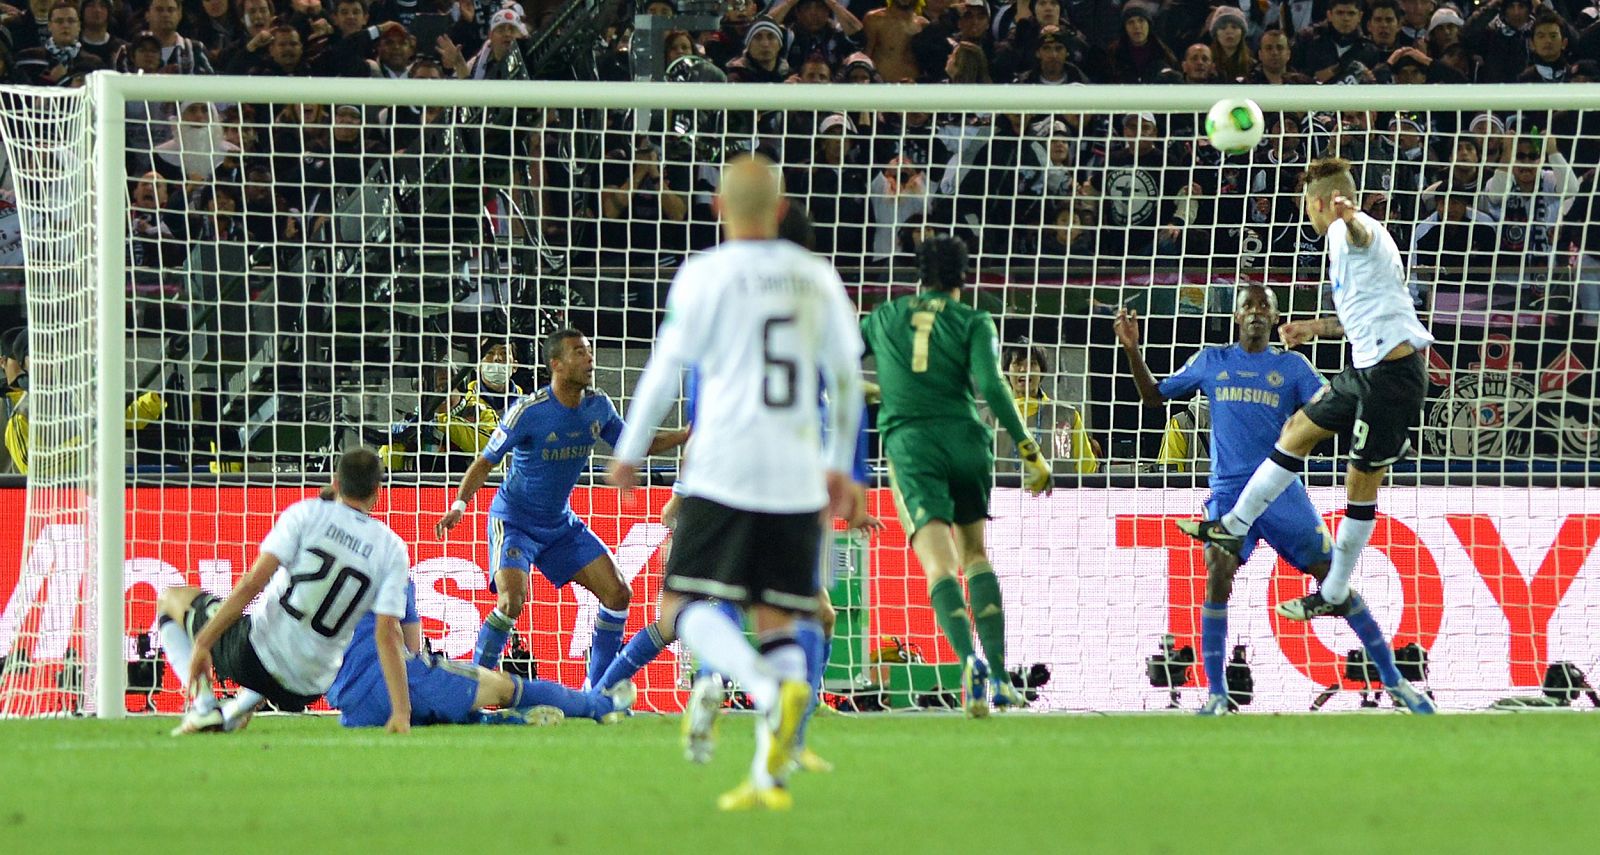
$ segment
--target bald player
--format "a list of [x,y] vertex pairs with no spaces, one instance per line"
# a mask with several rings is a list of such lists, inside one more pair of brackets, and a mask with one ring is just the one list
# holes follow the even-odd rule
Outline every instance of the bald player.
[[[853,307],[832,267],[800,247],[776,237],[785,208],[781,176],[773,162],[757,154],[731,159],[723,170],[715,205],[724,228],[724,243],[686,262],[673,281],[657,345],[640,383],[610,471],[610,482],[625,492],[634,487],[653,432],[675,400],[683,370],[692,364],[698,371],[700,395],[681,480],[681,509],[664,585],[662,611],[677,614],[676,634],[703,663],[738,681],[757,707],[757,747],[749,779],[717,802],[723,810],[787,809],[793,802],[784,785],[812,693],[806,679],[806,655],[795,633],[796,618],[812,618],[818,605],[822,510],[851,519],[858,499],[850,477],[863,398],[859,366],[862,347]],[[741,627],[709,598],[742,604],[753,617],[760,649],[747,642]],[[830,401],[825,432],[816,416],[821,385]]]

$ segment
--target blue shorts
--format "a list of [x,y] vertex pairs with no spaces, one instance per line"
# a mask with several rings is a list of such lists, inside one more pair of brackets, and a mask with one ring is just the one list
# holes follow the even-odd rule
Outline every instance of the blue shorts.
[[[410,658],[407,662],[407,680],[412,708],[411,724],[415,726],[439,724],[465,724],[471,720],[479,682],[475,666],[452,661],[438,654]],[[372,727],[386,724],[391,711],[387,689],[380,679],[371,688],[364,698],[347,704],[341,709],[340,722],[344,727]]]
[[[1332,538],[1322,519],[1313,506],[1302,482],[1296,479],[1267,509],[1251,528],[1243,540],[1240,561],[1241,565],[1248,560],[1259,540],[1263,540],[1292,566],[1303,572],[1313,566],[1331,561]],[[1245,485],[1240,484],[1214,488],[1205,505],[1205,515],[1208,520],[1218,519],[1234,506]]]
[[531,527],[491,516],[488,522],[491,591],[495,591],[494,580],[501,568],[509,568],[528,573],[533,566],[553,585],[558,588],[569,583],[580,570],[609,551],[601,541],[577,515],[569,511],[552,526]]

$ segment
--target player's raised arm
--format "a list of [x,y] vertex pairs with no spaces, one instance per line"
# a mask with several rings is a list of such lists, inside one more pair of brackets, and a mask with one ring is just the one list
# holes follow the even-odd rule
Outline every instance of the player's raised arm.
[[1037,442],[1026,428],[1016,405],[1014,397],[1000,370],[998,336],[992,318],[986,314],[981,314],[979,319],[972,327],[972,334],[968,344],[971,372],[988,406],[1016,444],[1024,468],[1023,487],[1031,494],[1048,493],[1052,488],[1052,469],[1043,457]]
[[[458,489],[457,498],[445,515],[438,520],[435,527],[436,538],[443,540],[447,535],[461,520],[473,496],[484,484],[497,461],[492,461],[480,453],[464,474]],[[497,439],[500,432],[497,428]],[[491,446],[495,445],[492,438]]]
[[1313,320],[1289,322],[1280,325],[1279,334],[1285,348],[1293,348],[1318,338],[1336,338],[1344,336],[1345,332],[1343,325],[1337,317],[1331,316]]
[[1162,393],[1141,352],[1137,312],[1122,307],[1118,312],[1113,327],[1118,340],[1130,363],[1130,372],[1137,388],[1143,405],[1149,407],[1161,406],[1169,399]]

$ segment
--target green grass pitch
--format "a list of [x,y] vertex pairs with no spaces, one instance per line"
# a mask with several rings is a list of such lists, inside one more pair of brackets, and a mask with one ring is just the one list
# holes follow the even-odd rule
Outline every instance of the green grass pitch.
[[0,852],[386,852],[390,853],[559,852],[1448,852],[1593,851],[1600,805],[1600,713],[1410,717],[1392,714],[1254,715],[1206,721],[1189,716],[1002,716],[979,722],[918,714],[826,718],[813,724],[811,744],[839,766],[835,773],[794,778],[795,810],[786,814],[718,814],[713,799],[742,778],[750,756],[752,718],[729,716],[714,763],[696,768],[680,756],[677,718],[641,714],[612,728],[574,720],[552,728],[474,727],[420,728],[407,737],[340,729],[332,718],[263,716],[243,734],[169,738],[172,720],[0,721]]

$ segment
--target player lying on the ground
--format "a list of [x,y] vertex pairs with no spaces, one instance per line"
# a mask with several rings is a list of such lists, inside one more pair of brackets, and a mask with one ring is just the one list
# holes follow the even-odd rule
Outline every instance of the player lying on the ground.
[[[475,652],[475,663],[495,670],[527,598],[530,568],[535,567],[557,589],[572,581],[592,592],[599,602],[587,670],[587,684],[596,686],[618,652],[632,594],[607,547],[573,511],[568,500],[581,474],[587,469],[596,440],[615,444],[625,425],[608,396],[592,386],[595,360],[587,337],[571,327],[552,334],[545,343],[552,383],[521,399],[500,421],[488,445],[463,476],[455,503],[435,526],[441,540],[460,522],[473,496],[508,452],[512,457],[510,469],[491,503],[488,525],[491,588],[498,601],[481,628]],[[684,443],[688,431],[664,431],[652,438],[647,453],[654,454]]]
[[1424,360],[1421,354],[1434,340],[1418,319],[1397,245],[1382,223],[1359,210],[1349,162],[1338,157],[1312,161],[1306,172],[1304,207],[1315,231],[1327,237],[1328,270],[1336,317],[1282,324],[1279,332],[1285,346],[1291,348],[1318,337],[1346,335],[1352,343],[1351,364],[1321,393],[1284,425],[1276,445],[1250,478],[1230,510],[1217,519],[1177,524],[1187,535],[1238,554],[1246,534],[1279,495],[1297,480],[1306,458],[1318,443],[1348,430],[1354,438],[1346,478],[1347,510],[1338,530],[1328,573],[1316,593],[1276,606],[1279,614],[1294,620],[1349,613],[1358,603],[1350,594],[1350,575],[1375,526],[1377,491],[1389,468],[1410,450],[1410,432],[1422,407],[1426,385]]
[[[579,692],[554,682],[524,678],[452,660],[442,654],[424,651],[413,583],[407,584],[405,611],[399,625],[407,655],[405,666],[410,699],[412,725],[483,723],[500,724],[553,724],[566,717],[590,718],[605,724],[618,720],[631,706],[637,694],[632,683],[623,681],[606,692]],[[389,720],[391,710],[378,656],[376,616],[368,615],[358,623],[337,677],[327,694],[329,705],[339,710],[341,724],[347,727],[378,726]],[[490,706],[499,708],[496,713],[481,712]]]
[[[807,657],[795,634],[795,622],[816,613],[823,512],[852,519],[857,498],[848,478],[861,409],[860,342],[853,308],[833,268],[796,245],[775,239],[784,206],[781,172],[762,155],[740,155],[724,165],[715,204],[724,225],[724,243],[684,262],[668,294],[668,314],[634,399],[633,420],[618,443],[610,481],[624,492],[636,486],[650,433],[676,401],[682,373],[691,364],[700,372],[701,397],[685,470],[682,508],[663,588],[663,609],[678,614],[676,628],[686,648],[716,671],[737,680],[756,706],[756,748],[748,781],[718,800],[722,810],[783,809],[793,804],[784,784],[812,693],[806,681]],[[761,649],[752,648],[739,624],[710,602],[710,597],[749,606]],[[815,425],[819,385],[826,387],[830,426],[820,433]]]
[[[1201,390],[1211,401],[1211,495],[1205,506],[1206,519],[1215,519],[1234,502],[1255,467],[1271,452],[1271,440],[1293,414],[1323,392],[1325,385],[1316,370],[1301,354],[1270,347],[1269,339],[1279,317],[1274,293],[1258,284],[1237,288],[1234,315],[1239,343],[1225,347],[1206,347],[1194,355],[1179,372],[1157,383],[1140,353],[1137,313],[1120,310],[1114,325],[1144,405],[1155,407]],[[1327,577],[1333,541],[1300,482],[1294,481],[1251,527],[1236,553],[1212,545],[1205,550],[1207,569],[1206,599],[1202,607],[1202,660],[1210,694],[1200,714],[1221,716],[1232,709],[1226,686],[1227,609],[1235,573],[1262,539],[1292,566],[1320,581]],[[1353,590],[1346,619],[1380,673],[1382,682],[1398,702],[1417,712],[1432,712],[1432,703],[1399,675],[1390,646],[1367,606]]]
[[[224,601],[193,586],[168,588],[158,598],[158,625],[166,656],[191,698],[190,708],[173,734],[239,729],[264,699],[283,709],[301,710],[326,692],[336,677],[358,620],[373,612],[379,670],[391,712],[385,725],[388,732],[409,732],[411,716],[399,622],[404,615],[410,565],[405,544],[391,529],[368,514],[380,497],[382,469],[379,457],[366,447],[344,452],[337,464],[332,502],[318,498],[299,501],[284,511],[262,543],[256,562]],[[244,687],[224,705],[219,705],[209,679],[214,665],[217,674]],[[244,608],[260,594],[263,606],[255,616],[244,615]]]
[[[957,236],[940,235],[926,239],[917,252],[922,292],[900,297],[880,306],[860,324],[868,351],[874,354],[882,398],[878,421],[900,520],[926,576],[937,621],[963,665],[963,708],[970,717],[989,714],[988,677],[991,667],[995,675],[992,700],[996,707],[1021,706],[1023,701],[1005,674],[1005,622],[998,580],[989,561],[984,540],[995,447],[993,432],[979,415],[972,389],[975,380],[988,404],[1016,444],[1024,466],[1023,485],[1031,495],[1051,490],[1051,469],[1022,422],[1009,387],[998,369],[998,338],[992,317],[959,301],[969,262],[966,246]],[[973,622],[989,662],[976,656],[972,642]],[[971,623],[959,578],[964,575],[971,598]]]

